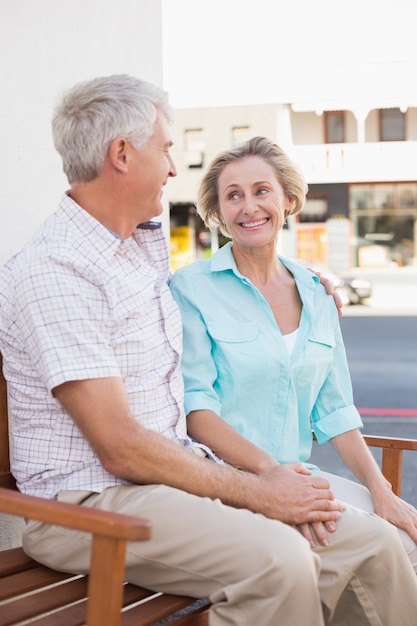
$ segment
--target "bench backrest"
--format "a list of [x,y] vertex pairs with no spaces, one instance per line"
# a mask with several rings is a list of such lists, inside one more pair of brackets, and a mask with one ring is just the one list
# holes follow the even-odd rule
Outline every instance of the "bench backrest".
[[10,471],[10,459],[9,436],[8,411],[7,394],[7,385],[3,374],[2,357],[0,353],[0,487],[3,487],[16,489],[16,482]]

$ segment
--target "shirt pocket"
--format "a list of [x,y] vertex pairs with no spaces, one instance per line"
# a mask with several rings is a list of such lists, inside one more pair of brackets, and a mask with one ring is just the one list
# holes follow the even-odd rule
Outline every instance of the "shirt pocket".
[[[260,371],[264,372],[263,368],[266,360],[259,345],[257,324],[252,322],[244,323],[219,323],[215,322],[207,326],[212,341],[212,356],[217,372],[218,391],[223,403],[223,408],[227,402],[230,410],[230,403],[240,405],[243,396],[254,384],[259,392],[265,376],[260,376]],[[248,374],[252,384],[248,385]],[[259,358],[263,359],[259,368]],[[257,379],[261,377],[261,382]]]
[[305,360],[305,367],[310,368],[310,374],[314,380],[319,379],[325,375],[334,358],[334,350],[336,343],[335,333],[332,329],[324,328],[316,328],[311,331],[306,345]]
[[208,331],[215,342],[236,343],[250,342],[256,340],[258,333],[258,329],[256,323],[247,323],[241,324],[237,323],[229,324],[224,324],[214,323],[209,325],[208,326]]

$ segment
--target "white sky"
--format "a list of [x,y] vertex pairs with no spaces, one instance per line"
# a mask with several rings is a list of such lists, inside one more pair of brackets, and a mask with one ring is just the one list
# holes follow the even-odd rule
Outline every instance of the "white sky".
[[417,99],[417,67],[416,0],[162,0],[164,59],[164,85],[175,108],[224,105],[332,99],[347,96],[365,97],[370,93],[385,97],[395,97],[400,93]]

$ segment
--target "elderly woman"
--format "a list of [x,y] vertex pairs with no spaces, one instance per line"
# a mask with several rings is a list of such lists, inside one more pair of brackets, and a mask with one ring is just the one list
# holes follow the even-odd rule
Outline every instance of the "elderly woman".
[[[219,155],[209,166],[200,186],[197,206],[200,216],[209,228],[216,226],[231,240],[208,260],[200,261],[176,271],[170,286],[183,315],[184,340],[183,369],[188,430],[193,438],[207,445],[229,464],[257,474],[278,463],[301,461],[316,473],[321,471],[308,463],[312,446],[312,428],[320,444],[329,441],[362,485],[331,474],[331,486],[337,498],[380,516],[398,527],[406,550],[417,572],[417,511],[394,494],[360,435],[361,419],[354,405],[350,377],[336,307],[314,274],[276,253],[278,237],[287,217],[302,211],[308,187],[303,176],[281,148],[266,138],[255,137],[242,145]],[[324,524],[302,526],[300,530],[312,545],[332,541]]]

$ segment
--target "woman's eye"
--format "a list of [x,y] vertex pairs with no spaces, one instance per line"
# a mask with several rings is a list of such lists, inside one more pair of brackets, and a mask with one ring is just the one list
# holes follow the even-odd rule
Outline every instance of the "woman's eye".
[[259,196],[260,195],[263,195],[267,193],[268,191],[268,190],[264,188],[260,188],[258,191]]
[[238,193],[236,192],[232,192],[231,194],[230,192],[229,199],[234,200],[238,198]]

